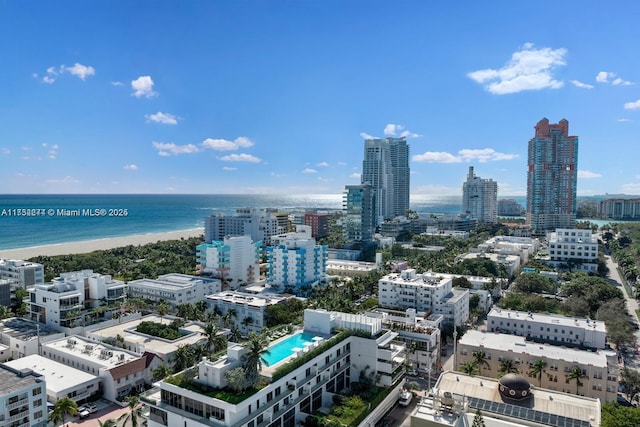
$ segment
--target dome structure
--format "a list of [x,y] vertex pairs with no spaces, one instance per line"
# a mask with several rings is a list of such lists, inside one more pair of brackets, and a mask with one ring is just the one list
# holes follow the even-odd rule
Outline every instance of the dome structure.
[[520,400],[527,399],[531,394],[530,392],[531,386],[527,379],[519,375],[512,373],[510,373],[503,376],[499,381],[499,390],[500,394],[503,398],[515,400]]

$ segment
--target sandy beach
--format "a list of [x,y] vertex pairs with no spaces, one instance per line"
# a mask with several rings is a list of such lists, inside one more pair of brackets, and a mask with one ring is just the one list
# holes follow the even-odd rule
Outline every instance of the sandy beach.
[[162,241],[201,236],[205,232],[203,228],[186,230],[138,235],[108,238],[39,246],[6,250],[0,250],[0,258],[9,259],[21,259],[23,260],[42,255],[47,256],[87,253],[92,251],[110,249],[130,245],[140,245]]

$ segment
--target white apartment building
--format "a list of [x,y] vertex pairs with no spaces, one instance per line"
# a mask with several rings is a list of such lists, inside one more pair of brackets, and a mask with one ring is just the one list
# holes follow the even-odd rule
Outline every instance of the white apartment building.
[[452,279],[459,278],[465,278],[471,285],[471,290],[479,290],[486,289],[490,291],[493,297],[500,296],[501,288],[502,285],[508,283],[507,279],[480,276],[462,275],[458,275],[446,273],[442,273],[429,271],[422,273],[423,277],[435,280],[438,278],[448,278]]
[[56,328],[73,328],[86,325],[89,320],[85,315],[89,313],[91,308],[104,307],[111,307],[105,314],[110,318],[110,312],[119,309],[115,306],[120,302],[126,300],[127,286],[124,282],[112,279],[110,275],[95,274],[91,269],[73,272],[63,273],[49,284],[43,284],[37,285],[30,289],[30,318],[34,320]]
[[417,311],[443,315],[445,322],[459,327],[469,320],[469,291],[465,289],[453,289],[452,284],[452,278],[441,276],[434,278],[428,275],[417,274],[415,269],[407,269],[400,272],[387,275],[380,279],[378,283],[378,298],[380,307],[385,308],[405,310],[411,308]]
[[225,236],[224,241],[215,241],[196,246],[197,270],[202,274],[209,275],[230,284],[232,289],[237,289],[240,285],[253,283],[259,280],[262,242],[254,242],[248,234],[240,236]]
[[514,277],[519,272],[521,265],[522,267],[520,256],[516,255],[509,255],[484,251],[482,252],[475,252],[463,254],[456,257],[456,262],[466,259],[486,258],[491,260],[496,263],[505,267],[508,277]]
[[371,272],[378,270],[378,266],[376,263],[360,261],[332,260],[330,258],[327,262],[327,275],[334,275],[344,277],[352,277],[365,276]]
[[54,404],[61,398],[67,397],[79,404],[99,391],[100,379],[98,376],[81,371],[66,364],[57,362],[38,355],[31,355],[19,359],[8,362],[4,365],[19,371],[24,370],[30,370],[42,376],[46,382],[46,396],[48,401]]
[[272,236],[272,246],[267,247],[267,282],[273,289],[294,291],[305,286],[312,286],[325,278],[328,258],[328,245],[316,245],[316,241],[311,235],[312,230],[310,226],[298,225],[295,232]]
[[142,355],[104,344],[99,342],[95,342],[79,336],[71,336],[57,341],[52,341],[42,345],[42,356],[99,377],[102,385],[103,396],[107,399],[113,401],[128,395],[132,392],[142,390],[146,384],[152,384],[152,371],[161,364],[161,360],[154,354],[147,352]]
[[39,346],[43,343],[50,341],[57,340],[65,337],[65,333],[57,330],[41,323],[22,318],[14,317],[0,320],[0,342],[7,347],[6,351],[0,355],[0,361],[23,358],[30,355],[39,354]]
[[271,236],[287,230],[279,227],[277,218],[263,210],[259,210],[254,208],[238,208],[235,216],[222,214],[214,214],[204,218],[204,236],[205,242],[210,243],[214,241],[223,241],[226,236],[249,235],[254,242],[262,242],[269,245]]
[[[496,333],[486,333],[470,329],[459,340],[457,346],[457,370],[466,362],[474,360],[473,353],[478,350],[484,351],[489,367],[481,366],[480,376],[498,377],[502,360],[509,360],[513,362],[520,375],[529,376],[531,383],[542,388],[596,398],[603,402],[616,401],[617,396],[619,371],[617,357],[615,351],[587,351],[527,341],[525,337]],[[546,369],[541,378],[541,384],[535,376],[529,375],[531,367],[538,360],[544,360],[547,364]],[[576,381],[567,378],[574,367],[579,367],[586,376],[580,380],[581,386],[577,387]]]
[[604,349],[606,345],[607,332],[604,321],[581,319],[553,314],[535,313],[501,309],[496,307],[487,314],[487,331],[504,333],[527,337],[527,339],[559,345]]
[[471,218],[475,219],[480,223],[489,223],[493,224],[497,223],[497,213],[498,209],[497,198],[498,186],[497,182],[490,179],[482,179],[474,174],[474,168],[470,166],[466,181],[463,184],[463,194],[462,201],[464,213],[469,214]]
[[0,364],[0,427],[43,427],[47,426],[48,413],[47,408],[46,385],[44,377],[30,371],[19,371]]
[[155,302],[163,302],[175,306],[189,303],[194,304],[205,299],[205,296],[216,292],[220,292],[222,286],[220,280],[182,274],[173,273],[159,276],[158,279],[141,279],[128,282],[129,290],[129,296],[133,298],[141,298]]
[[550,265],[557,267],[565,265],[578,270],[593,273],[597,271],[598,255],[598,243],[597,236],[592,234],[591,230],[581,229],[556,229],[555,232],[548,233],[548,246],[550,261]]
[[18,288],[25,289],[35,285],[44,283],[44,266],[41,264],[20,260],[0,259],[0,279],[7,279],[12,285],[12,289]]
[[266,326],[265,317],[266,310],[268,306],[278,304],[286,300],[286,298],[277,294],[253,294],[234,291],[225,291],[206,296],[208,310],[219,314],[224,317],[228,313],[232,313],[233,315],[228,316],[230,324],[224,326],[230,327],[234,324],[244,336],[252,332],[258,333]]
[[515,255],[520,257],[520,264],[524,265],[536,254],[541,244],[537,238],[509,236],[495,236],[480,244],[477,249],[478,252],[488,252],[505,255]]
[[[267,378],[269,384],[237,403],[232,403],[197,392],[195,387],[186,388],[164,381],[159,382],[160,391],[152,391],[145,396],[145,401],[150,402],[149,427],[170,426],[202,427],[206,426],[243,427],[256,427],[267,426],[296,427],[309,415],[333,405],[332,397],[350,386],[351,382],[359,381],[361,372],[380,386],[394,386],[402,380],[405,348],[403,344],[395,341],[397,334],[382,329],[381,320],[358,315],[314,310],[305,310],[304,331],[282,338],[281,342],[301,339],[305,341],[304,348],[292,348],[290,353],[277,357],[271,352],[275,360],[261,370],[261,375]],[[226,386],[225,372],[240,366],[242,357],[247,352],[241,345],[235,345],[228,348],[227,356],[217,361],[202,360],[197,367],[197,374],[192,381],[205,390],[217,389]],[[349,330],[335,334],[331,332],[340,327]]]

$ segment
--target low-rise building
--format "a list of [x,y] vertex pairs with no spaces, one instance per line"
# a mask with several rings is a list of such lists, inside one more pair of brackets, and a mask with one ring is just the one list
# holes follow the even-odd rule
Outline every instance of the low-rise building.
[[568,317],[554,314],[536,313],[508,310],[495,307],[487,314],[487,332],[498,332],[522,336],[536,341],[565,346],[590,348],[595,349],[606,349],[607,330],[604,322],[582,318]]
[[520,256],[516,255],[509,255],[482,251],[484,252],[475,252],[463,254],[456,257],[456,262],[466,259],[486,258],[489,259],[497,264],[504,266],[509,278],[514,277],[520,269],[522,265]]
[[549,264],[555,268],[565,266],[572,270],[574,269],[594,274],[597,270],[598,258],[598,243],[597,236],[589,230],[583,229],[559,229],[548,234],[548,248],[550,261]]
[[9,281],[14,289],[16,288],[25,289],[35,285],[44,283],[44,266],[41,264],[22,260],[0,259],[0,279],[5,279]]
[[601,405],[598,399],[574,395],[537,387],[532,387],[525,378],[511,374],[506,375],[499,380],[478,376],[470,376],[459,372],[447,371],[442,374],[437,381],[430,396],[420,400],[411,415],[411,427],[457,427],[473,425],[476,412],[480,410],[485,426],[499,427],[599,427],[601,418]]
[[352,277],[365,276],[371,272],[378,270],[377,264],[369,262],[359,261],[331,260],[327,260],[327,275],[334,275],[344,277]]
[[57,362],[38,355],[31,355],[5,363],[5,366],[8,366],[18,371],[26,370],[30,370],[42,376],[46,382],[46,395],[49,402],[54,404],[61,398],[67,397],[79,404],[99,392],[100,377],[90,374],[64,363]]
[[[226,358],[215,361],[203,360],[197,366],[197,374],[193,379],[194,387],[183,387],[172,381],[159,381],[160,391],[152,391],[145,396],[145,401],[150,402],[149,427],[188,425],[192,427],[201,426],[250,427],[268,426],[293,427],[302,423],[307,416],[333,406],[333,396],[348,388],[351,383],[367,378],[379,386],[392,386],[401,382],[404,371],[405,345],[394,340],[398,334],[382,329],[381,320],[360,315],[314,310],[305,310],[304,331],[283,338],[269,348],[268,360],[260,373],[269,383],[241,401],[232,402],[197,391],[199,387],[204,390],[223,389],[227,384],[225,373],[241,365],[246,349],[239,345],[229,346]],[[346,329],[341,332],[335,333],[337,328]],[[277,345],[279,351],[272,351]]]
[[146,385],[152,383],[152,371],[161,364],[161,360],[154,354],[146,352],[142,355],[102,343],[89,340],[79,336],[72,336],[60,340],[52,341],[42,345],[42,356],[101,378],[103,395],[107,399],[113,401],[120,399],[134,392],[143,390]]
[[[615,401],[617,396],[619,368],[616,353],[612,351],[588,351],[527,341],[525,337],[496,333],[486,333],[470,329],[461,337],[457,345],[457,360],[458,370],[465,362],[474,361],[474,352],[480,350],[485,353],[487,366],[479,366],[481,376],[496,377],[500,375],[503,362],[508,360],[519,373],[528,377],[541,387],[565,393],[573,393],[598,399],[602,402]],[[546,371],[540,376],[540,380],[531,374],[532,365],[539,360],[546,362]],[[576,379],[571,376],[575,368],[584,375],[576,385]]]
[[24,318],[14,317],[0,320],[0,342],[8,348],[4,351],[0,353],[0,361],[4,361],[12,359],[18,359],[30,355],[39,354],[41,344],[51,341],[61,339],[65,337],[65,333],[58,331],[53,328],[47,326]]
[[216,292],[220,292],[222,287],[220,279],[214,279],[175,273],[160,276],[156,279],[141,279],[128,282],[129,290],[129,296],[133,298],[141,298],[145,300],[156,302],[164,302],[173,306],[190,303],[194,304],[200,301],[204,300],[205,296]]
[[17,370],[4,365],[0,365],[0,427],[43,427],[47,426],[48,413],[47,408],[46,385],[44,377],[29,370]]
[[267,306],[278,304],[286,300],[288,298],[274,293],[255,294],[232,291],[226,291],[206,296],[208,310],[220,314],[225,327],[229,327],[236,326],[243,335],[247,335],[251,332],[259,333],[266,325],[265,316]]
[[417,274],[415,269],[407,269],[397,273],[393,273],[385,276],[378,281],[378,299],[380,307],[385,308],[405,310],[411,308],[417,311],[443,315],[445,322],[459,327],[469,320],[469,289],[454,289],[452,285],[452,278],[442,277],[434,278],[428,275]]
[[538,252],[540,245],[538,238],[508,236],[496,236],[489,239],[478,246],[476,252],[488,252],[505,255],[515,255],[520,257],[520,264],[524,265]]

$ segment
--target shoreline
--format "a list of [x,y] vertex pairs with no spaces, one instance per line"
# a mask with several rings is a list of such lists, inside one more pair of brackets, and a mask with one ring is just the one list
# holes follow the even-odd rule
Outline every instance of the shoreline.
[[39,256],[53,256],[88,253],[99,250],[103,250],[132,245],[136,246],[170,240],[179,240],[183,238],[197,237],[204,234],[204,228],[191,229],[165,232],[153,233],[125,236],[111,237],[96,239],[28,247],[3,250],[0,250],[0,259],[13,259],[24,260]]

